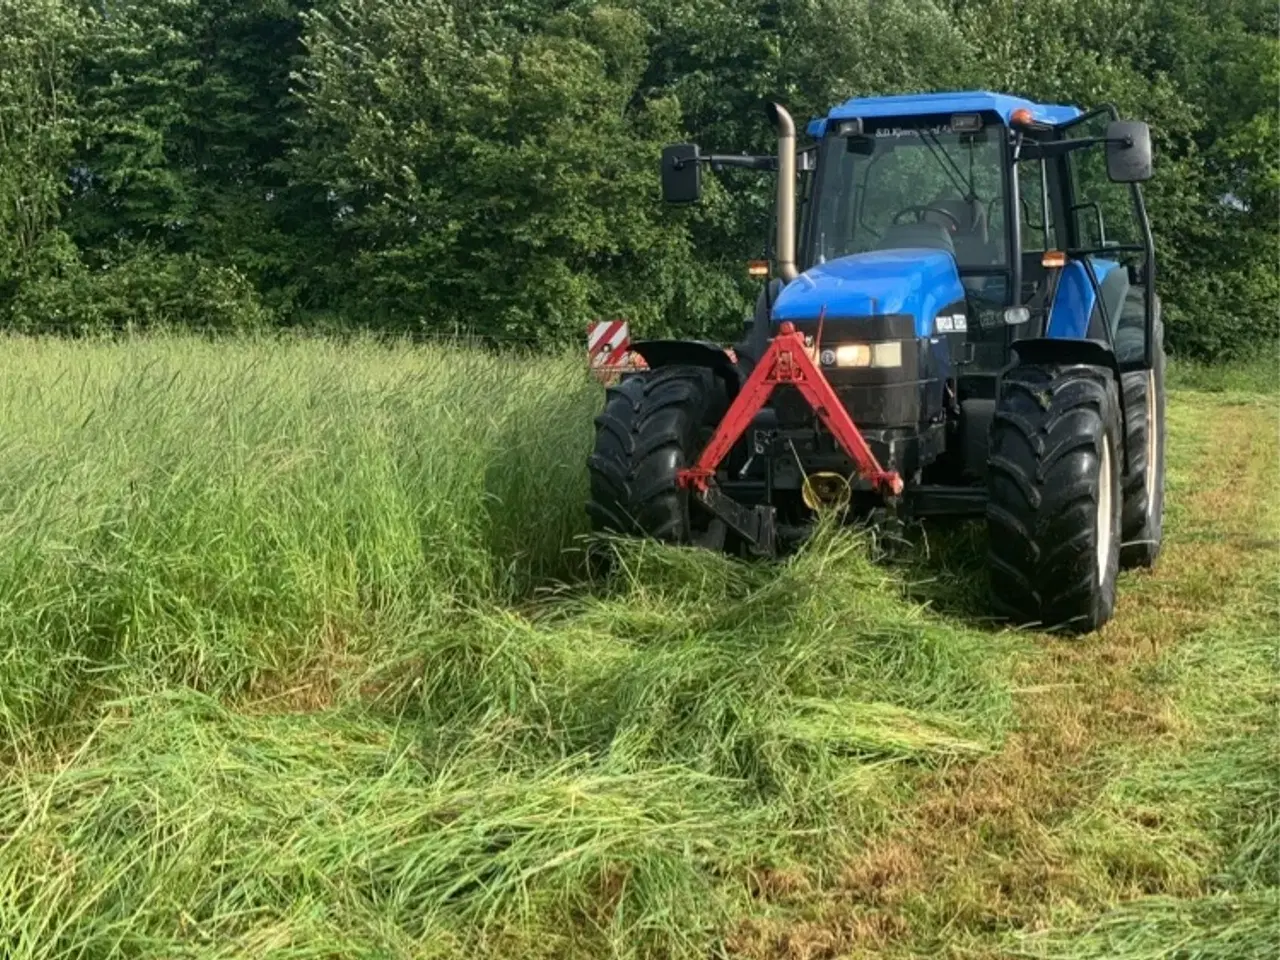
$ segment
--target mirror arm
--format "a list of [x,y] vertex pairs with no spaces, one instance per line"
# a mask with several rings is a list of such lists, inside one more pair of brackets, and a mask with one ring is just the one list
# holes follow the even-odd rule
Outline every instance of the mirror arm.
[[[713,154],[695,158],[691,162],[700,162],[709,164],[712,170],[718,172],[727,167],[736,167],[764,171],[775,171],[777,167],[777,158],[773,156],[731,155],[717,155]],[[674,169],[682,169],[685,164],[691,160],[677,162]]]
[[1132,138],[1120,138],[1110,139],[1103,137],[1087,137],[1056,141],[1039,142],[1035,141],[1024,141],[1014,159],[1015,163],[1021,160],[1053,159],[1075,151],[1102,143],[1125,143],[1127,147],[1133,145]]

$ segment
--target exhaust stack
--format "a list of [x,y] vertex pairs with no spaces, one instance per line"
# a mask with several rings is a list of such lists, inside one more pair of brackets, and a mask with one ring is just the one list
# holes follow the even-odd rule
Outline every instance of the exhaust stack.
[[778,273],[786,283],[797,277],[795,237],[795,180],[796,176],[795,129],[794,121],[786,109],[776,103],[769,103],[768,108],[769,116],[778,133],[777,196],[776,208],[777,222],[776,257]]

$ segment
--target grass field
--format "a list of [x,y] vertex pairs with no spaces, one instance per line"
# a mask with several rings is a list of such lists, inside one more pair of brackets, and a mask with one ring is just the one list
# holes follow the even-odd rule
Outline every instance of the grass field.
[[151,339],[123,345],[5,341],[0,369],[0,957],[539,957],[831,957],[1240,958],[1267,956],[1280,920],[1279,505],[1275,398],[1266,375],[1185,371],[1171,399],[1167,549],[1155,573],[1124,575],[1116,622],[1080,642],[1002,631],[983,621],[981,529],[929,530],[929,548],[892,565],[870,562],[868,543],[851,531],[828,531],[784,565],[747,565],[705,554],[622,543],[614,580],[590,583],[583,560],[585,460],[598,393],[573,358],[536,362],[457,349]]

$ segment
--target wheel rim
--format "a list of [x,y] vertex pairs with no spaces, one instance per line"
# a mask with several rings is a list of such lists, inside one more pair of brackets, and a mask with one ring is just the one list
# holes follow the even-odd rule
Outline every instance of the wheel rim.
[[1100,461],[1098,478],[1099,484],[1099,493],[1095,537],[1097,556],[1098,582],[1103,583],[1106,577],[1112,537],[1112,469],[1110,444],[1104,434]]
[[1145,484],[1146,488],[1148,517],[1153,514],[1158,470],[1159,424],[1157,420],[1157,405],[1155,371],[1149,371],[1146,395],[1146,414],[1147,440]]

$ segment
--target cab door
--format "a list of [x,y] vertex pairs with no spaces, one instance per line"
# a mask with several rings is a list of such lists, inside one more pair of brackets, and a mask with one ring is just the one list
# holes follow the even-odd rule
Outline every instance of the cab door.
[[[1105,142],[1069,152],[1049,165],[1051,201],[1062,227],[1057,240],[1064,241],[1071,263],[1063,273],[1049,321],[1048,335],[1105,340],[1112,346],[1122,370],[1146,368],[1151,364],[1152,334],[1156,311],[1154,250],[1140,186],[1113,182],[1108,178]],[[1109,122],[1119,119],[1114,106],[1104,106],[1058,128],[1061,139],[1105,138]]]
[[1019,201],[1019,235],[1021,246],[1021,286],[1019,303],[1028,308],[1030,329],[1022,335],[1032,337],[1043,336],[1052,285],[1043,261],[1046,252],[1060,250],[1066,245],[1060,234],[1058,217],[1050,200],[1050,162],[1043,159],[1024,159],[1016,164]]

